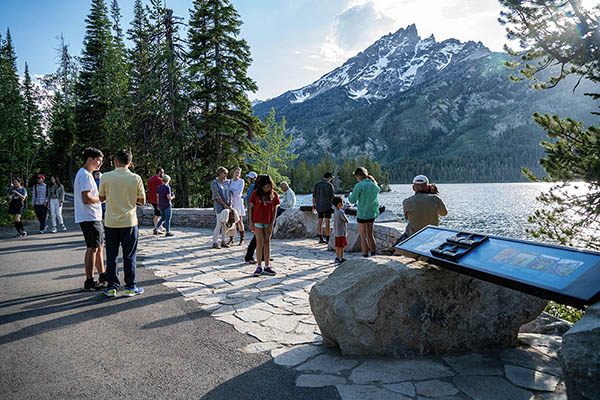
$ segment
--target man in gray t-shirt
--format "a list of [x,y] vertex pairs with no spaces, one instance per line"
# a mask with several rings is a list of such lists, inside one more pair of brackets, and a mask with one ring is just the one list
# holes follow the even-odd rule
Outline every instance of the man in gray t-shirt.
[[[228,181],[226,179],[228,172],[227,168],[219,167],[217,171],[217,178],[212,182],[210,187],[212,199],[214,202],[214,209],[217,216],[225,209],[231,209],[231,199]],[[215,229],[213,233],[213,248],[230,247],[224,242],[222,242],[220,247],[217,242],[220,228],[220,224],[217,217]]]

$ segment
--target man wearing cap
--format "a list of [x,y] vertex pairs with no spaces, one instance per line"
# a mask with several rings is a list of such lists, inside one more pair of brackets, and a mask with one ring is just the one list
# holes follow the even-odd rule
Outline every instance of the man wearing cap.
[[[323,179],[315,184],[313,192],[313,212],[318,212],[318,220],[317,233],[319,237],[319,243],[328,243],[331,229],[330,224],[330,219],[333,213],[332,200],[335,194],[334,188],[331,182],[333,178],[332,173],[327,172],[323,175]],[[325,222],[325,232],[322,228],[323,222]]]
[[279,215],[288,209],[293,209],[296,205],[296,196],[294,191],[290,188],[288,183],[284,181],[285,182],[281,182],[279,186],[283,193],[281,200],[280,206],[278,209],[278,215]]
[[153,220],[154,224],[153,234],[158,236],[159,232],[157,228],[157,224],[160,218],[160,211],[158,207],[158,201],[157,188],[163,184],[162,178],[164,175],[164,170],[160,167],[156,169],[156,174],[148,180],[148,202],[153,206],[154,218]]
[[438,195],[438,191],[435,184],[430,185],[427,177],[423,175],[418,175],[413,180],[413,189],[416,193],[403,201],[403,207],[404,215],[408,222],[403,238],[411,236],[427,225],[439,226],[439,216],[446,216],[448,212],[446,207],[442,200]]
[[45,183],[45,176],[40,173],[37,177],[37,182],[33,188],[33,200],[32,198],[35,213],[40,225],[40,234],[42,234],[46,231],[47,227],[46,223],[47,219],[48,203],[48,198],[47,187]]

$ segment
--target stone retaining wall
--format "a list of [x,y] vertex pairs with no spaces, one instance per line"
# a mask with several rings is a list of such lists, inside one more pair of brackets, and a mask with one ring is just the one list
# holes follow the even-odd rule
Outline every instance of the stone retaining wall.
[[[214,228],[216,221],[215,213],[213,208],[172,208],[172,214],[171,225],[174,226],[206,228]],[[137,213],[140,226],[153,226],[153,222],[154,212],[152,207],[144,206],[143,207],[137,206]]]
[[[213,208],[173,208],[171,224],[173,226],[207,228],[214,228],[216,220],[215,214]],[[378,252],[395,243],[405,230],[405,224],[397,222],[382,222],[380,223],[376,221],[374,228],[374,234],[377,241]],[[153,208],[148,206],[137,206],[137,213],[140,226],[150,227],[153,226]],[[314,224],[314,229],[306,229],[306,234],[309,238],[316,234],[316,217],[310,212],[303,212],[300,215],[299,210],[294,210],[297,214],[299,224],[302,223]],[[393,220],[393,214],[387,210],[381,217],[385,221]],[[303,221],[299,220],[301,216]],[[275,237],[277,237],[276,231]]]

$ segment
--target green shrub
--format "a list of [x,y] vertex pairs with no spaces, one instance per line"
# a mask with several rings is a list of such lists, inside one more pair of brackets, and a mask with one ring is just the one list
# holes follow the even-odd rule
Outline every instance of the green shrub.
[[573,307],[556,303],[550,300],[545,310],[547,313],[558,318],[574,323],[583,317],[585,311],[577,309]]
[[[0,200],[0,226],[13,226],[13,220],[12,216],[8,212],[9,204],[7,200]],[[23,220],[30,220],[35,218],[35,213],[31,208],[26,208],[22,217]]]

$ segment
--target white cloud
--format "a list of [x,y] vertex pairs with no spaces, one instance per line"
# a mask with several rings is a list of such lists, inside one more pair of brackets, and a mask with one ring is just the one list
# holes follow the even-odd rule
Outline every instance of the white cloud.
[[303,68],[304,70],[311,71],[318,71],[321,69],[312,65],[304,65]]

